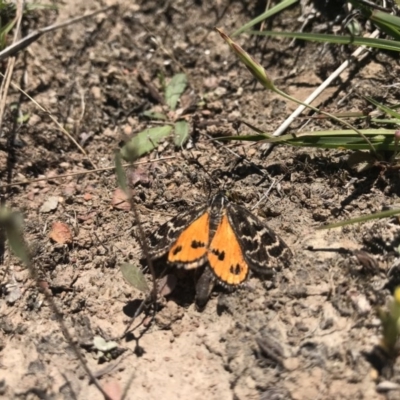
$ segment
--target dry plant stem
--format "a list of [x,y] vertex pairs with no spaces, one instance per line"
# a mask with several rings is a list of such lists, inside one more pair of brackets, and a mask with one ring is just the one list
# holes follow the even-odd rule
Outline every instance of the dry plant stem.
[[139,235],[141,247],[146,258],[147,264],[149,268],[152,278],[153,283],[153,287],[151,292],[151,296],[154,303],[156,302],[157,296],[157,287],[156,276],[152,261],[149,254],[147,242],[145,233],[143,229],[139,213],[135,203],[131,194],[130,197],[130,202],[131,206],[139,231]]
[[0,52],[0,61],[15,54],[20,51],[27,47],[32,43],[39,39],[43,34],[51,32],[67,26],[81,21],[85,19],[93,17],[98,14],[108,11],[117,7],[119,7],[115,5],[103,8],[92,13],[77,17],[58,24],[51,25],[33,32],[29,35]]
[[[261,197],[257,203],[251,208],[251,210],[255,210],[264,199],[264,198],[266,199],[273,188],[276,182],[276,179],[273,179],[271,184],[265,194],[261,196]],[[280,182],[282,180],[281,178]]]
[[34,280],[40,292],[44,294],[45,298],[49,305],[61,328],[62,332],[73,351],[80,362],[83,368],[91,380],[102,394],[106,400],[112,400],[103,389],[87,365],[81,353],[76,345],[73,340],[73,339],[63,321],[63,317],[58,308],[49,289],[42,287],[39,280],[37,272],[34,266],[30,262],[27,266],[29,270],[31,276]]
[[12,74],[14,69],[16,57],[11,57],[8,61],[7,67],[4,78],[1,85],[0,92],[0,132],[2,125],[4,112],[6,104],[8,91],[11,82]]
[[[83,171],[66,174],[56,176],[52,177],[47,177],[30,180],[22,181],[4,185],[0,186],[0,189],[16,186],[34,183],[43,181],[63,179],[63,178],[76,176],[81,175],[86,175],[99,172],[106,171],[114,170],[116,166],[101,168],[89,171]],[[175,158],[175,156],[171,156],[167,157],[159,158],[153,160],[137,162],[132,165],[140,165],[167,160]],[[123,167],[131,166],[131,164],[124,164]]]
[[[69,20],[58,24],[54,24],[34,32],[0,52],[0,61],[15,54],[27,47],[32,43],[39,39],[42,35],[78,22],[85,19],[90,18],[100,13],[108,11],[117,7],[116,5],[112,6],[106,7],[89,14],[75,18]],[[32,101],[36,106],[49,115],[59,128],[77,147],[87,158],[94,169],[96,167],[84,150],[67,131],[58,122],[48,111],[39,105],[39,104],[20,88],[15,84],[11,82],[14,88],[21,91],[24,95]],[[6,79],[3,74],[0,74],[5,80],[6,84],[3,86],[8,89],[9,83],[7,83],[11,78],[12,73],[7,68]],[[3,108],[0,103],[0,128],[2,123]],[[2,88],[3,98],[5,102],[7,90]],[[17,3],[22,5],[22,0]],[[22,10],[20,10],[22,18]],[[20,8],[19,6],[17,12]]]
[[[5,79],[2,82],[0,92],[0,132],[2,126],[4,111],[5,109],[8,92],[9,87],[15,64],[16,58],[12,56],[8,61],[8,63],[5,75],[6,75]],[[23,13],[23,1],[19,0],[17,3],[16,16],[16,21],[17,21],[15,29],[13,42],[16,42],[20,33],[20,30]]]
[[[268,0],[266,3],[266,5],[264,11],[265,12],[270,9],[271,4],[271,0]],[[261,32],[263,31],[266,24],[266,20],[263,20],[260,26],[259,31]]]
[[[139,231],[140,244],[146,259],[152,278],[153,283],[153,287],[151,291],[150,296],[144,299],[141,304],[136,311],[130,323],[127,327],[122,337],[124,337],[129,330],[132,324],[144,308],[148,302],[149,298],[155,304],[157,299],[157,285],[156,276],[152,261],[149,255],[146,237],[142,227],[140,216],[135,203],[133,197],[131,193],[129,193],[131,208],[134,214],[135,220],[137,224]],[[155,310],[155,305],[154,309]]]
[[[351,63],[351,59],[347,60],[338,68],[303,102],[307,104],[311,104],[332,82],[335,79],[346,69],[348,68]],[[279,136],[283,134],[286,130],[292,123],[304,110],[307,107],[301,104],[281,125],[273,134],[273,136]],[[360,54],[367,49],[365,46],[361,46],[354,51],[351,56],[353,58],[359,57],[357,61],[361,60],[369,53]],[[266,152],[270,149],[272,145],[268,143],[261,145],[261,151]],[[379,32],[380,31],[376,30],[368,37],[373,38],[378,36]]]
[[[90,163],[94,169],[96,167],[89,157],[85,151],[76,141],[69,133],[56,119],[51,113],[39,104],[31,97],[17,85],[11,81],[11,85],[22,93],[28,98],[42,111],[47,114],[58,127],[62,133],[64,133],[76,146],[84,155]],[[4,75],[1,73],[0,74],[4,79]]]
[[[133,328],[131,329],[132,324],[141,313],[146,306],[150,303],[151,303],[153,294],[152,293],[146,297],[141,303],[140,305],[135,312],[129,324],[126,328],[123,335],[118,339],[123,339],[126,335],[128,332],[132,332],[137,328],[142,325],[146,317],[138,324]],[[162,288],[157,286],[157,293],[161,292]],[[166,272],[167,268],[165,268],[161,274],[161,276],[164,276],[165,271]],[[153,318],[155,314],[155,309],[154,307],[153,314]]]
[[117,339],[121,340],[125,337],[128,332],[132,332],[137,328],[142,325],[146,317],[144,317],[142,321],[138,323],[135,327],[131,329],[132,324],[141,313],[146,306],[152,299],[151,295],[145,298],[137,309],[126,328],[122,336]]
[[149,33],[153,35],[153,40],[156,45],[168,56],[173,60],[180,69],[182,72],[186,74],[188,78],[188,82],[191,82],[190,75],[184,67],[176,58],[173,52],[168,50],[162,43],[162,39],[153,34],[146,28],[145,28]]
[[126,399],[130,388],[132,384],[133,380],[135,377],[135,373],[133,372],[129,378],[129,379],[124,389],[120,400],[124,400]]
[[264,171],[257,166],[256,164],[251,161],[250,161],[244,156],[239,155],[227,146],[220,143],[209,135],[205,134],[206,137],[210,140],[217,144],[224,150],[230,153],[236,157],[249,165],[254,168],[262,174],[267,176],[269,180],[273,180],[270,176],[267,171]]

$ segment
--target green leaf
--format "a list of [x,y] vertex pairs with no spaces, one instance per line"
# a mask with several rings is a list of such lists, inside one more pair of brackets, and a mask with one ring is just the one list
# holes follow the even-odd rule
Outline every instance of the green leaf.
[[141,114],[144,116],[150,119],[163,120],[167,120],[167,118],[163,113],[150,111],[145,111]]
[[180,147],[188,140],[189,136],[189,125],[186,120],[180,120],[175,123],[175,135],[174,140],[175,146]]
[[137,267],[131,264],[126,263],[120,266],[120,268],[123,276],[128,283],[138,290],[144,293],[148,293],[150,291],[144,276],[141,270]]
[[29,252],[27,246],[23,237],[22,218],[20,214],[14,213],[3,207],[0,211],[0,226],[6,234],[10,247],[15,255],[22,260],[22,261],[27,267],[30,261],[30,257]]
[[17,122],[20,124],[27,122],[30,118],[30,114],[25,114],[21,115],[21,116],[17,118]]
[[165,126],[147,129],[139,133],[122,147],[121,151],[121,155],[125,160],[129,161],[133,161],[143,155],[151,151],[156,148],[159,142],[170,134],[172,127],[166,124]]
[[175,110],[179,99],[182,94],[186,88],[187,84],[187,78],[185,74],[181,73],[173,76],[173,77],[169,83],[166,87],[165,92],[165,99],[167,104],[171,110]]

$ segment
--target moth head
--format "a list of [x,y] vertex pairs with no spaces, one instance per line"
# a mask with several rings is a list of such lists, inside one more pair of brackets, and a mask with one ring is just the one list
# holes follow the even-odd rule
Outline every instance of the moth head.
[[213,196],[210,202],[210,214],[214,216],[218,216],[221,215],[222,211],[228,202],[228,200],[223,193],[220,192]]

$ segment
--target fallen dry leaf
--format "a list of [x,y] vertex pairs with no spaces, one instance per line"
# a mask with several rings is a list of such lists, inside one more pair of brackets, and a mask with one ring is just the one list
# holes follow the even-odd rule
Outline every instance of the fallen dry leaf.
[[140,183],[141,184],[145,186],[149,186],[151,182],[151,180],[147,170],[140,168],[135,168],[137,169],[130,170],[128,174],[129,183],[132,187]]
[[93,197],[90,193],[85,193],[83,197],[84,200],[87,201],[91,200]]
[[103,389],[107,394],[111,400],[120,400],[122,396],[122,390],[120,385],[118,381],[112,380],[114,381],[110,381],[106,382],[103,386]]
[[114,192],[114,194],[112,200],[112,206],[117,209],[125,211],[130,211],[131,207],[126,194],[121,188],[117,188]]
[[177,280],[176,276],[171,274],[169,274],[161,278],[158,282],[158,290],[160,295],[164,297],[168,296],[174,290],[176,286]]
[[56,209],[58,205],[59,199],[57,196],[51,196],[43,203],[40,209],[40,212],[45,213],[47,213]]
[[68,244],[72,243],[72,234],[70,229],[69,228],[65,223],[61,222],[54,222],[50,231],[49,236],[51,239],[57,243],[64,244]]

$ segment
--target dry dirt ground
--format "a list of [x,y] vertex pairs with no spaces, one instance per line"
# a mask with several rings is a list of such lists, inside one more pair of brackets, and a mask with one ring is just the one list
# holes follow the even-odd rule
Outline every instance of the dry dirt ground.
[[[120,1],[118,8],[44,36],[17,59],[13,79],[56,118],[85,149],[86,158],[49,117],[15,89],[11,89],[0,142],[2,196],[7,206],[24,214],[24,233],[43,284],[49,286],[66,324],[89,367],[113,398],[130,383],[128,399],[366,399],[399,398],[399,392],[378,393],[376,383],[384,379],[399,381],[398,364],[380,378],[368,355],[380,340],[380,325],[374,309],[385,304],[396,282],[395,251],[399,234],[397,220],[369,223],[328,231],[315,229],[322,224],[378,211],[397,203],[400,191],[398,171],[387,171],[382,177],[378,168],[358,174],[346,165],[348,152],[278,147],[265,157],[259,146],[211,140],[219,135],[252,133],[239,119],[272,133],[295,107],[260,88],[213,29],[217,25],[230,33],[261,12],[265,2],[237,1]],[[217,287],[203,312],[195,310],[193,278],[172,267],[167,273],[177,276],[177,285],[169,296],[160,298],[154,319],[152,312],[140,314],[127,338],[120,339],[144,296],[125,281],[118,267],[126,261],[139,266],[140,253],[138,230],[132,212],[113,207],[112,199],[117,185],[113,167],[114,151],[129,137],[152,124],[142,116],[143,111],[160,108],[155,95],[138,77],[160,90],[159,75],[167,79],[184,70],[190,85],[182,99],[193,131],[189,145],[177,150],[169,139],[149,155],[141,158],[142,165],[127,169],[146,234],[154,231],[162,222],[207,199],[221,188],[233,194],[235,200],[263,219],[287,242],[294,254],[291,266],[276,273],[271,281],[251,277],[245,287],[232,293]],[[0,307],[0,397],[10,399],[99,399],[103,397],[89,380],[43,296],[21,264],[6,248],[3,259]],[[348,56],[348,50],[331,46],[240,36],[237,41],[262,62],[279,87],[302,100]],[[348,70],[316,102],[331,111],[359,111],[368,106],[360,95],[369,95],[386,104],[399,103],[399,61],[393,55],[372,52],[362,63]],[[30,17],[25,32],[118,3],[114,1],[72,1],[60,2],[58,11],[41,11]],[[299,30],[307,13],[298,5],[269,21],[267,29]],[[369,269],[347,254],[308,251],[306,247],[364,249],[376,259],[375,268]],[[306,30],[333,31],[339,7],[311,18]],[[56,220],[67,224],[73,233],[73,244],[63,246],[49,239],[49,231]],[[118,342],[118,349],[99,359],[92,345],[94,335]],[[110,170],[58,179],[58,175],[93,169],[92,165]],[[20,114],[30,116],[28,123],[14,125],[16,101],[21,101]],[[304,129],[323,129],[333,127],[328,121],[314,120]],[[4,185],[44,177],[51,179],[4,188]],[[304,119],[295,122],[293,129],[304,124]]]

